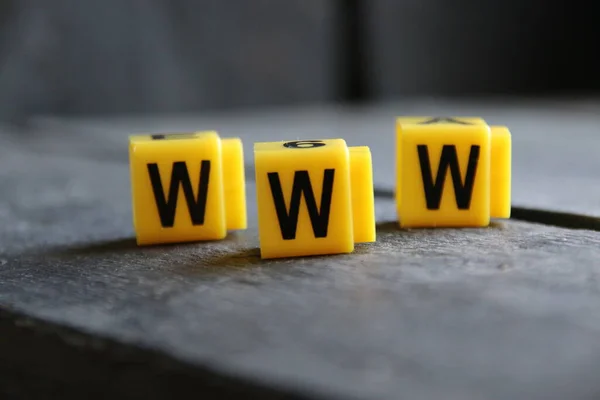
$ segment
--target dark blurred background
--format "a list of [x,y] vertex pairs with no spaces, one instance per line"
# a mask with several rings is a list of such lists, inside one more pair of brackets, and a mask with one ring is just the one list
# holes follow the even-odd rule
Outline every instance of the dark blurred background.
[[80,0],[0,0],[0,119],[20,119],[32,114],[57,114],[61,115],[125,113],[186,112],[221,109],[330,102],[366,102],[408,96],[516,95],[521,96],[592,95],[600,89],[599,61],[597,57],[598,15],[594,2],[536,0]]

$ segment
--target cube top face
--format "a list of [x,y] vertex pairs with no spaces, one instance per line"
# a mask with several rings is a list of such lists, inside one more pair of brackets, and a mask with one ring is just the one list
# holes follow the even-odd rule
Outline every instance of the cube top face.
[[130,138],[130,167],[132,191],[134,223],[138,245],[222,239],[226,234],[226,226],[223,187],[221,141],[216,133],[205,133],[177,139],[171,138],[148,139],[148,136],[135,136]]
[[450,125],[466,126],[475,125],[487,125],[483,119],[478,117],[444,117],[422,116],[414,116],[412,117],[401,117],[397,118],[397,125],[414,125],[418,127],[438,126],[441,125],[445,126]]
[[353,234],[349,158],[349,151],[342,139],[328,140],[298,141],[263,143],[255,143],[255,164],[260,244],[262,258],[274,258],[351,252],[354,248]]
[[424,124],[399,122],[397,126],[397,204],[401,227],[435,227],[488,226],[490,217],[490,148],[491,144],[490,129],[486,124],[474,120],[470,124],[452,123],[439,123]]
[[297,150],[310,150],[312,154],[317,154],[321,152],[324,152],[329,154],[336,149],[341,150],[347,149],[346,142],[342,139],[324,139],[320,140],[295,140],[275,142],[258,142],[254,144],[254,153],[271,152],[276,152],[278,156],[285,153],[285,156],[298,157],[302,157],[306,155],[306,152],[300,152]]
[[130,145],[136,146],[134,145],[142,144],[156,146],[168,146],[173,145],[178,146],[182,144],[176,142],[187,142],[197,140],[214,140],[214,138],[219,138],[218,134],[213,131],[203,131],[201,132],[190,132],[168,133],[140,135],[132,135],[129,139]]

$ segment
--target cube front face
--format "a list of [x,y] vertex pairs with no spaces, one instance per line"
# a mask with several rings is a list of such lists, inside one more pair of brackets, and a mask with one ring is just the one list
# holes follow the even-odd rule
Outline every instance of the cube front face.
[[254,148],[259,231],[261,254],[262,258],[274,258],[341,253],[348,253],[354,250],[350,182],[349,153],[345,141],[339,139],[321,140],[255,143]]
[[397,206],[401,227],[473,227],[488,226],[490,218],[490,129],[481,118],[456,118],[414,117],[412,118],[398,118],[397,125]]
[[134,136],[130,137],[130,166],[133,206],[133,217],[137,240],[139,245],[223,239],[226,235],[226,225],[223,187],[221,145],[220,137],[215,132],[202,132],[200,133]]

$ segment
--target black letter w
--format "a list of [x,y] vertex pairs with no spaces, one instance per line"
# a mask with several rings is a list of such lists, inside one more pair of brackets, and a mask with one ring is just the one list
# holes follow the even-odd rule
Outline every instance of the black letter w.
[[148,171],[162,227],[173,227],[177,203],[179,188],[181,184],[191,219],[193,225],[202,225],[204,222],[209,180],[210,172],[210,160],[202,160],[201,165],[197,199],[194,198],[194,194],[189,175],[185,162],[179,161],[173,163],[168,196],[166,200],[157,164],[151,163],[147,165]]
[[456,202],[458,209],[462,210],[469,209],[472,195],[480,149],[479,145],[472,145],[470,151],[465,180],[463,184],[455,145],[444,145],[442,150],[436,178],[434,184],[429,158],[428,149],[426,145],[419,145],[417,146],[427,206],[428,210],[439,210],[447,169],[450,168],[454,189]]
[[274,172],[268,173],[268,177],[280,226],[281,233],[284,240],[290,240],[295,239],[299,214],[301,198],[303,193],[304,196],[314,235],[317,238],[327,237],[329,217],[330,212],[335,169],[325,169],[324,174],[320,206],[320,210],[318,210],[309,175],[307,170],[295,171],[290,204],[289,213],[286,207],[281,185],[278,173]]

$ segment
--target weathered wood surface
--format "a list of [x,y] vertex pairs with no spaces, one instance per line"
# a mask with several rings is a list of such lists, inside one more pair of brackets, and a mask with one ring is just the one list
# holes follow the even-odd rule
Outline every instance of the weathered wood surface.
[[[404,114],[414,114],[428,107],[399,107],[374,109],[370,114],[322,111],[204,118],[61,123],[46,121],[34,132],[2,136],[0,150],[0,217],[0,303],[5,311],[0,317],[5,334],[0,342],[0,372],[12,379],[0,383],[0,393],[28,394],[52,393],[64,397],[89,398],[137,393],[140,398],[156,398],[184,387],[217,396],[281,395],[287,391],[308,397],[340,398],[553,399],[593,399],[600,393],[596,372],[600,366],[599,328],[600,233],[508,220],[484,229],[397,230],[393,200],[385,196],[377,198],[378,243],[358,246],[355,254],[261,262],[257,247],[254,184],[248,182],[249,228],[220,242],[141,248],[134,246],[125,137],[131,131],[218,128],[225,134],[243,134],[251,161],[250,141],[287,137],[347,137],[350,143],[372,145],[379,185],[391,185],[391,149],[382,135],[392,133],[391,110],[401,108]],[[566,113],[552,108],[493,111],[474,107],[472,112],[511,126],[515,139],[515,203],[585,212],[589,205],[580,198],[593,193],[593,160],[592,127],[596,118],[583,111]],[[553,175],[582,178],[569,183],[580,191],[553,203],[569,186],[552,183]],[[564,156],[563,166],[551,160]],[[444,114],[459,114],[449,107]],[[561,131],[570,129],[567,141]]]

